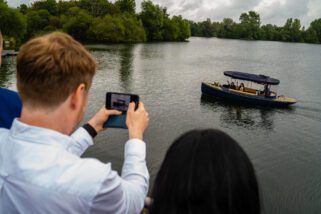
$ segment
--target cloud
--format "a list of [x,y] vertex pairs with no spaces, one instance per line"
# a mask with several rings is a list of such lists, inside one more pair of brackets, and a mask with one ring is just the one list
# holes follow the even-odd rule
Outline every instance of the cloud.
[[10,6],[16,7],[22,4],[28,4],[32,2],[32,0],[7,0],[7,1]]
[[261,16],[262,24],[272,23],[271,24],[283,25],[287,18],[299,18],[302,24],[308,27],[309,23],[315,19],[321,18],[321,0],[246,0],[248,1],[240,0],[154,0],[153,2],[168,8],[168,13],[175,15],[181,15],[186,18],[197,21],[201,21],[209,18],[214,21],[220,21],[224,18],[233,18],[234,21],[238,21],[241,13],[251,10],[256,10]]
[[[269,1],[264,1],[254,9],[261,14],[261,19],[266,23],[271,23],[275,24],[282,25],[285,23],[287,18],[297,18],[304,22],[303,23],[303,24],[308,25],[308,21],[312,21],[307,18],[307,16],[309,12],[309,1],[303,0],[292,0],[282,1],[274,0],[270,0],[270,3],[266,3]],[[316,18],[318,17],[313,17]]]
[[[315,19],[321,18],[321,0],[152,0],[154,3],[167,8],[169,13],[172,15],[181,15],[185,18],[196,21],[201,21],[209,18],[214,21],[220,21],[224,18],[232,18],[237,22],[241,13],[251,10],[256,10],[261,16],[262,24],[272,23],[271,24],[283,25],[287,18],[298,18],[301,20],[302,24],[308,27],[309,23]],[[23,3],[29,3],[33,0],[8,0],[9,5],[13,6],[17,6]],[[136,4],[139,12],[142,0],[136,0]]]

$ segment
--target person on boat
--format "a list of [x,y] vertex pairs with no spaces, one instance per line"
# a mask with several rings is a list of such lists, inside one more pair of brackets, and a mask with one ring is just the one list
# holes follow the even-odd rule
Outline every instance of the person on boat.
[[244,86],[245,88],[244,83],[242,83],[238,86],[238,90],[243,91],[244,91]]
[[[16,92],[0,87],[0,128],[4,128],[9,129],[11,126],[14,119],[15,118],[20,116],[21,112],[22,104],[19,96]],[[2,35],[0,30],[0,66],[1,68],[2,59],[3,39]]]
[[271,92],[270,94],[270,90],[268,84],[264,84],[264,94],[266,97],[270,96]]
[[232,83],[231,81],[230,89],[232,89],[236,90],[236,86],[233,81]]
[[206,213],[237,214],[259,214],[261,210],[258,184],[253,165],[247,155],[237,142],[228,135],[218,130],[209,129],[205,130],[196,130],[187,132],[174,141],[168,150],[159,170],[154,183],[151,195],[153,199],[149,214],[180,213],[187,213],[191,214]]
[[227,79],[227,84],[223,84],[223,87],[226,88],[230,88],[230,83]]

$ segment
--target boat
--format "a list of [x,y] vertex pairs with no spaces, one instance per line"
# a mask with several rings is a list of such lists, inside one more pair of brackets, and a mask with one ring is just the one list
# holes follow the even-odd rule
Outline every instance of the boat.
[[[287,97],[282,95],[278,96],[277,93],[277,87],[280,83],[279,79],[272,78],[268,76],[263,75],[259,75],[237,71],[224,71],[224,75],[231,78],[232,82],[227,81],[227,84],[222,84],[218,81],[212,82],[202,82],[201,89],[203,94],[207,94],[211,96],[235,102],[252,105],[256,105],[276,107],[286,107],[290,105],[294,104],[298,101],[296,99]],[[260,86],[264,85],[262,90],[258,87],[252,87],[253,84]],[[243,83],[246,81],[247,82],[247,86]],[[234,82],[235,79],[236,85]]]

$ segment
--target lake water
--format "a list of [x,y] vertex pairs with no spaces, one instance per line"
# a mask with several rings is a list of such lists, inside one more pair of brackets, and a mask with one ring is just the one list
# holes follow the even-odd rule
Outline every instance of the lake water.
[[[147,147],[147,161],[152,183],[166,151],[175,138],[188,130],[204,128],[218,128],[228,133],[239,142],[246,151],[254,164],[259,181],[263,203],[264,213],[321,213],[321,45],[298,44],[273,42],[191,38],[189,43],[159,43],[128,45],[88,45],[98,62],[98,69],[90,94],[90,101],[85,119],[89,119],[105,102],[105,92],[112,91],[134,93],[139,94],[150,114],[150,125],[145,136]],[[237,70],[268,75],[280,79],[279,93],[298,99],[298,103],[291,108],[279,109],[241,106],[214,100],[206,96],[202,96],[200,88],[203,80],[213,81],[224,78],[223,70]],[[86,152],[85,157],[95,157],[105,162],[111,162],[114,169],[120,171],[123,159],[123,147],[127,137],[127,131],[110,129],[96,138],[95,145]],[[0,86],[15,89],[15,77],[14,64],[1,67]]]

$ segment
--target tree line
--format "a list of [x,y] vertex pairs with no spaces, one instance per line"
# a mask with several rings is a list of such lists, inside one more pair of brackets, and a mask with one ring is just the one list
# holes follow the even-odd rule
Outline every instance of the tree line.
[[68,33],[78,40],[85,42],[111,42],[124,43],[154,41],[184,41],[191,36],[211,37],[254,40],[264,40],[294,42],[321,43],[321,19],[314,20],[307,29],[301,26],[300,20],[290,18],[286,20],[284,26],[278,26],[270,24],[261,25],[260,15],[253,11],[240,14],[239,23],[230,18],[226,18],[221,22],[213,22],[209,19],[202,22],[195,22],[184,19],[180,16],[170,16],[165,8],[155,4],[149,0],[144,0],[141,5],[142,10],[137,15],[135,0],[116,0],[114,3],[107,0],[72,0],[68,1],[58,0],[40,0],[35,2],[30,5],[22,4],[16,8],[10,8],[5,0],[0,0],[0,29],[7,39],[12,41],[13,46],[18,46],[22,43],[35,36],[44,34],[53,31],[63,31]]
[[152,41],[184,41],[190,37],[190,26],[188,21],[179,16],[170,17],[166,9],[158,5],[154,4],[149,0],[144,0],[141,5],[142,11],[137,15],[135,0],[116,0],[114,3],[107,0],[74,0],[68,1],[44,0],[36,1],[30,5],[22,4],[16,8],[10,8],[5,0],[0,0],[0,29],[7,38],[14,38],[18,45],[27,40],[35,36],[44,34],[53,31],[64,31],[71,35],[77,40],[87,42],[115,42],[126,43]]
[[253,11],[249,11],[248,13],[242,13],[239,18],[239,23],[234,22],[232,18],[226,18],[221,22],[212,22],[209,18],[205,21],[201,22],[196,22],[190,21],[191,31],[191,36],[208,37],[228,38],[235,39],[258,40],[280,41],[291,42],[320,43],[321,43],[321,19],[317,19],[311,22],[309,28],[302,27],[299,19],[295,19],[291,18],[287,19],[283,26],[278,26],[270,24],[261,25],[261,20],[259,14]]

